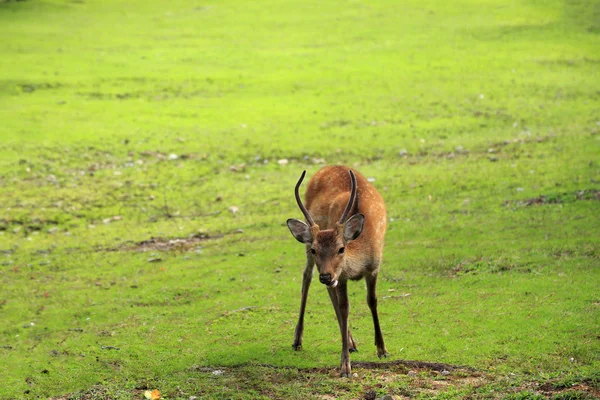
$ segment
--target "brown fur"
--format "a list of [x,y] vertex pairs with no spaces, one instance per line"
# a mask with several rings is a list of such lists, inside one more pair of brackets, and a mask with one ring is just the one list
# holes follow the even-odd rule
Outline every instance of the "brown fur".
[[[358,210],[350,214],[362,213],[365,217],[365,223],[361,235],[346,246],[346,259],[348,264],[367,264],[367,269],[357,272],[355,268],[350,268],[348,279],[360,279],[367,273],[373,273],[381,262],[386,228],[386,211],[383,199],[377,190],[362,174],[353,169],[357,182]],[[321,231],[335,228],[348,202],[351,186],[349,172],[350,168],[342,166],[328,166],[318,171],[310,180],[306,189],[305,200],[306,207]]]

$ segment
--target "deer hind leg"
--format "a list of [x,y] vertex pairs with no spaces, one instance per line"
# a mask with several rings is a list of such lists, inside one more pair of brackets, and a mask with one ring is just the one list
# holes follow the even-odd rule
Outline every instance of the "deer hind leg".
[[375,337],[375,344],[377,348],[377,354],[379,358],[388,356],[380,326],[379,321],[377,310],[376,283],[377,279],[377,273],[365,277],[367,289],[367,302],[372,314],[373,321],[374,325]]
[[[342,321],[342,316],[340,312],[338,301],[337,293],[335,288],[327,288],[333,307],[335,311],[338,323],[341,329]],[[352,336],[348,328],[349,351],[350,352],[358,352],[357,345]]]
[[295,330],[294,337],[294,341],[292,346],[294,350],[300,350],[302,347],[304,324],[304,317],[309,288],[312,280],[314,265],[314,261],[312,257],[308,252],[309,251],[307,248],[307,259],[305,269],[303,274],[302,289],[302,293],[300,309],[298,321]]

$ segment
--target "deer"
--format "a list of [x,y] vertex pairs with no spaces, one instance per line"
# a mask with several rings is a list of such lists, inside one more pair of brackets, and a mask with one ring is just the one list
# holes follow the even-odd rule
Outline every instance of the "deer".
[[344,166],[328,166],[319,170],[309,181],[305,195],[306,206],[302,203],[299,193],[299,188],[307,172],[303,171],[295,187],[295,195],[296,201],[306,220],[288,219],[287,225],[294,238],[306,246],[306,263],[303,275],[299,317],[294,333],[293,350],[301,350],[303,341],[304,317],[309,289],[312,280],[315,263],[319,273],[319,281],[326,286],[337,318],[342,340],[340,376],[349,378],[351,374],[350,352],[357,352],[357,345],[350,332],[348,322],[350,308],[347,291],[347,281],[365,279],[367,291],[367,303],[371,312],[374,326],[377,354],[379,358],[388,356],[380,326],[377,308],[376,286],[379,269],[382,259],[386,226],[386,208],[382,197],[375,187],[361,174]]

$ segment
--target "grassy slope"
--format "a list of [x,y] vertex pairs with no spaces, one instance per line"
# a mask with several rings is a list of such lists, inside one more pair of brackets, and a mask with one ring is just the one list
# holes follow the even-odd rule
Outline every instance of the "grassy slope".
[[[143,386],[160,387],[171,399],[199,393],[220,397],[227,377],[208,377],[190,369],[193,365],[232,366],[250,362],[303,367],[336,366],[340,342],[327,296],[317,284],[311,294],[303,352],[291,352],[302,266],[302,251],[281,223],[298,212],[290,192],[301,170],[317,171],[312,158],[351,165],[373,178],[387,201],[390,223],[379,293],[383,331],[393,359],[417,359],[470,365],[500,377],[513,372],[518,380],[591,375],[600,368],[598,287],[600,283],[598,202],[593,200],[600,178],[598,34],[597,3],[462,1],[447,7],[436,2],[251,2],[223,1],[211,4],[182,2],[32,1],[0,4],[0,63],[0,251],[0,311],[4,325],[0,332],[0,373],[5,397],[48,396],[85,389],[98,382],[126,393]],[[256,384],[264,370],[249,368],[228,397],[249,391],[283,397],[330,394],[353,397],[362,390],[361,381],[345,384],[327,380],[296,388],[297,377],[279,378],[268,389]],[[185,237],[199,230],[225,236],[185,252],[103,251],[154,237]],[[373,360],[372,331],[362,283],[351,285],[351,324],[361,350],[352,360]],[[525,207],[521,201],[543,195],[560,202]],[[386,382],[381,390],[401,393],[409,389]],[[275,163],[280,157],[291,160],[286,167]],[[226,210],[232,205],[240,207],[236,215]],[[244,162],[242,173],[229,169]],[[105,225],[103,218],[124,217]]]

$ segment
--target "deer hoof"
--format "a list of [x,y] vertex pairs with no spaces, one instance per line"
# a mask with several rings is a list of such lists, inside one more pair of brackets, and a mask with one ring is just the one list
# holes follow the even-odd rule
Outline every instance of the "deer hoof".
[[387,358],[389,355],[389,353],[385,350],[381,351],[378,351],[378,358]]
[[300,344],[294,343],[292,346],[293,350],[298,351],[302,349],[302,344]]
[[349,378],[351,377],[351,366],[349,358],[346,357],[341,363],[340,368],[340,377],[344,377]]
[[354,353],[354,352],[358,353],[358,349],[355,347],[351,348],[349,350],[350,353]]

